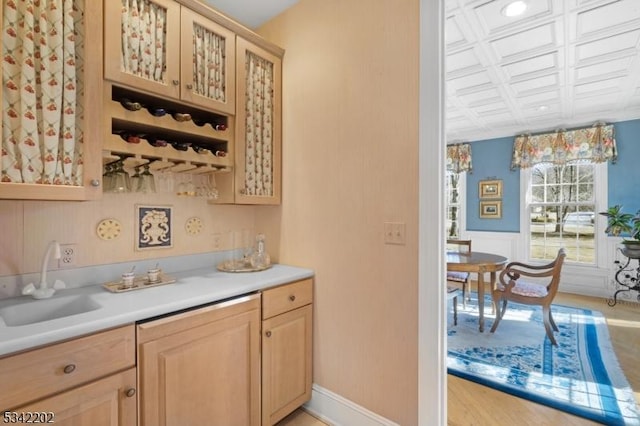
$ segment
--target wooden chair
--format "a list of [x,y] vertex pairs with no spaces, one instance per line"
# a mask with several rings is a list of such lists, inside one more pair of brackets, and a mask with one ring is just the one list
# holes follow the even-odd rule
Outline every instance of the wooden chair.
[[[466,289],[469,287],[470,279],[470,273],[466,272],[447,271],[447,282],[462,283],[462,294],[463,308],[466,308],[466,301],[471,299]],[[447,250],[451,251],[455,251],[463,253],[467,253],[471,252],[471,240],[467,240],[447,239]]]
[[456,287],[447,287],[447,300],[452,300],[453,306],[453,321],[454,325],[457,325],[457,301],[460,290]]
[[[497,308],[496,318],[490,331],[495,332],[506,310],[508,301],[529,305],[541,305],[543,312],[543,320],[547,336],[553,345],[558,346],[552,331],[559,331],[553,319],[550,307],[558,291],[562,267],[566,254],[565,249],[561,247],[554,261],[545,265],[529,265],[519,262],[510,262],[500,274],[499,282],[492,292],[493,303]],[[537,278],[551,278],[546,284],[521,280],[521,276]],[[502,300],[502,307],[497,306]]]

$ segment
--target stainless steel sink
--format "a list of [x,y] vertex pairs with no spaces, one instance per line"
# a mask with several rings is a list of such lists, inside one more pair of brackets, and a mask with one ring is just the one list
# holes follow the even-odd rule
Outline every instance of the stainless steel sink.
[[93,311],[103,307],[89,296],[85,295],[74,295],[70,296],[55,297],[50,299],[35,300],[0,308],[0,316],[8,327],[14,327],[38,323]]

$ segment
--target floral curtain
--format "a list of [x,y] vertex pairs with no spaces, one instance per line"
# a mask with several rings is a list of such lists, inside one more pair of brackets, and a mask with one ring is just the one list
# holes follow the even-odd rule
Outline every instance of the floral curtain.
[[245,63],[246,73],[246,86],[247,94],[245,107],[246,111],[246,136],[247,134],[245,160],[246,164],[245,181],[246,195],[273,196],[273,143],[272,139],[273,129],[273,123],[274,67],[272,63],[248,51]]
[[121,63],[122,71],[146,79],[159,82],[165,82],[166,60],[166,9],[148,0],[122,0],[122,59]]
[[194,67],[193,75],[194,87],[194,92],[198,94],[224,103],[226,99],[225,74],[225,40],[226,39],[194,23],[193,49]]
[[2,72],[3,94],[3,126],[1,160],[1,182],[8,182],[71,185],[82,185],[82,147],[83,143],[82,78],[84,53],[83,0],[28,0],[16,1],[3,1],[3,53]]
[[535,135],[523,135],[516,137],[514,143],[511,169],[530,167],[540,163],[550,163],[561,165],[575,161],[584,160],[599,163],[609,160],[615,163],[617,156],[617,151],[613,125],[596,124],[592,127],[567,131],[561,130],[554,133]]
[[464,171],[472,172],[472,165],[471,144],[467,143],[460,144],[447,145],[446,158],[446,170],[451,172],[458,173]]

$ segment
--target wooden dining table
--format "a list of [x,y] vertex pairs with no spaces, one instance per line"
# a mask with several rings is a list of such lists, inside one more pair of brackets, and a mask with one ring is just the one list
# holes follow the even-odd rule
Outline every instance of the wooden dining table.
[[453,252],[447,251],[447,270],[450,271],[477,273],[479,321],[479,331],[484,332],[484,273],[490,273],[490,279],[491,289],[495,289],[496,279],[496,273],[504,268],[508,260],[506,257],[489,253],[480,252],[474,251],[466,253]]

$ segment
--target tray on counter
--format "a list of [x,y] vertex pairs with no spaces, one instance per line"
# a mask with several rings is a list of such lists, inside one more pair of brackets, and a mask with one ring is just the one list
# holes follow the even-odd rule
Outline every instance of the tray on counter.
[[252,266],[250,262],[243,260],[232,260],[223,262],[217,265],[217,270],[224,272],[232,272],[236,273],[241,272],[256,272],[265,270],[271,268],[272,264],[265,265],[257,267]]
[[135,277],[134,281],[132,286],[127,288],[123,286],[123,283],[120,279],[120,281],[104,283],[103,286],[106,289],[111,292],[118,293],[125,292],[159,286],[173,283],[177,282],[175,278],[161,273],[158,280],[153,282],[149,281],[146,275]]

